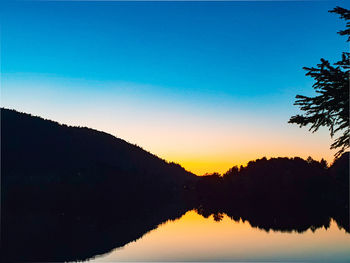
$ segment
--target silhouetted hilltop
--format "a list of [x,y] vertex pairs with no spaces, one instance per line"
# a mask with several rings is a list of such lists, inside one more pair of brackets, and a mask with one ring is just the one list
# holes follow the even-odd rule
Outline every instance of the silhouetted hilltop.
[[37,117],[7,109],[1,109],[1,250],[7,252],[0,255],[3,261],[54,261],[83,260],[112,250],[136,239],[168,219],[175,219],[192,207],[186,201],[189,194],[188,187],[197,178],[177,164],[169,163],[138,147],[108,134],[87,128],[71,127]]
[[[328,176],[327,167],[325,162],[318,162],[311,159],[305,160],[298,157],[294,158],[278,158],[268,159],[264,158],[251,161],[244,167],[234,167],[221,176],[219,174],[215,174],[204,177],[202,182],[198,184],[199,191],[204,194],[204,198],[213,199],[221,198],[223,202],[235,202],[242,199],[246,202],[250,201],[256,204],[260,202],[268,203],[270,205],[278,205],[284,202],[304,202],[315,196],[314,192],[325,188],[331,178]],[[213,197],[205,197],[206,193],[211,193]],[[311,195],[306,199],[305,194]],[[317,196],[318,200],[321,197]]]
[[268,231],[294,231],[301,232],[329,226],[331,218],[335,220],[340,227],[350,233],[349,214],[349,153],[345,153],[329,169],[325,161],[318,162],[309,157],[306,161],[300,158],[264,158],[249,162],[245,167],[233,167],[223,175],[216,173],[202,177],[198,177],[183,169],[180,165],[169,163],[138,147],[108,134],[87,128],[70,127],[12,110],[1,109],[1,250],[7,252],[1,254],[1,259],[6,262],[31,261],[55,261],[84,260],[107,252],[137,239],[166,220],[178,218],[188,210],[194,209],[205,218],[214,213],[214,219],[220,221],[224,213],[236,221],[247,220],[252,226]]
[[321,226],[328,227],[331,218],[335,219],[339,226],[350,232],[349,215],[349,153],[344,153],[329,169],[325,161],[318,162],[309,157],[306,161],[298,157],[292,158],[273,158],[269,159],[263,158],[251,161],[244,167],[234,167],[222,175],[216,173],[202,177],[196,184],[197,196],[197,211],[204,216],[214,215],[220,221],[220,214],[224,213],[236,220],[248,220],[251,225],[265,230],[294,231],[302,232],[310,228],[314,229]]
[[87,128],[71,127],[37,117],[7,109],[1,109],[2,139],[2,157],[3,171],[8,177],[20,176],[28,179],[32,176],[31,180],[41,180],[36,177],[40,176],[51,177],[57,175],[57,171],[72,172],[70,176],[74,177],[78,181],[85,176],[83,169],[88,167],[103,166],[121,173],[128,173],[140,178],[139,180],[146,178],[152,178],[152,180],[183,181],[189,178],[192,174],[186,171],[179,165],[173,163],[169,163],[146,151],[121,139],[115,137],[106,133]]

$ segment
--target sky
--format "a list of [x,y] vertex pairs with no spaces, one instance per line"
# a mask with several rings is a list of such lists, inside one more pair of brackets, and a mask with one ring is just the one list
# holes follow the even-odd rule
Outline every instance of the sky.
[[296,94],[313,95],[313,80],[305,76],[304,66],[315,66],[323,57],[335,63],[349,47],[344,38],[335,32],[345,28],[345,23],[334,14],[327,12],[336,6],[350,8],[350,4],[345,1],[300,1],[192,2],[35,1],[3,1],[0,5],[1,34],[1,107],[10,108],[71,125],[85,126],[110,133],[127,141],[136,144],[166,160],[175,162],[198,175],[214,172],[222,173],[235,165],[245,165],[248,161],[263,157],[312,157],[317,160],[324,158],[331,164],[335,151],[329,149],[332,140],[325,128],[314,134],[303,128],[287,123],[291,116],[300,112],[293,104]]

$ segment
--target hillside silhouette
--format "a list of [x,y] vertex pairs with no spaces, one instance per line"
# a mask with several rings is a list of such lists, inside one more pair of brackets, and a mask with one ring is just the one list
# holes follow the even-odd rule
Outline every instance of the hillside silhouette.
[[177,164],[167,162],[140,148],[114,136],[88,128],[71,127],[13,110],[1,109],[1,236],[2,258],[3,262],[20,261],[69,261],[84,260],[110,251],[137,239],[166,220],[177,218],[191,208],[186,201],[189,192],[187,186],[193,184],[197,177]]
[[[59,208],[60,203],[66,204],[61,196],[68,199],[73,209],[81,209],[88,198],[91,202],[88,206],[96,205],[98,209],[115,200],[127,200],[128,204],[142,200],[152,199],[152,203],[163,202],[174,197],[177,198],[189,181],[194,180],[195,176],[177,164],[169,163],[138,147],[106,133],[87,128],[71,127],[37,117],[7,109],[1,109],[1,160],[2,182],[8,204],[16,209],[21,206],[27,205],[22,199],[23,194],[30,199],[38,198],[38,202],[47,202],[46,206]],[[44,201],[41,196],[45,196]],[[57,201],[57,196],[61,197]]]
[[249,162],[245,167],[234,167],[224,174],[215,174],[199,177],[187,171],[178,164],[169,163],[142,149],[114,136],[88,128],[71,127],[13,110],[1,109],[1,250],[6,252],[1,254],[3,262],[34,261],[48,262],[85,260],[111,251],[139,238],[165,221],[178,218],[187,211],[194,209],[205,218],[211,215],[219,222],[225,213],[235,221],[246,220],[253,226],[266,231],[301,232],[329,226],[332,219],[349,234],[349,153],[345,153],[329,167],[325,161],[318,162],[310,158],[306,160],[299,158],[264,158]]

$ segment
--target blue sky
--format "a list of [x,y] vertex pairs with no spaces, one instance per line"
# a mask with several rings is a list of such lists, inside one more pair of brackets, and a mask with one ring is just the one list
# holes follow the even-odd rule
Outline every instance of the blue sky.
[[[187,159],[196,159],[201,167],[208,165],[207,170],[211,171],[216,164],[209,165],[210,155],[203,157],[206,161],[197,160],[206,152],[212,151],[215,138],[233,134],[247,123],[247,131],[242,130],[242,134],[251,132],[271,134],[269,139],[290,133],[288,140],[308,136],[306,128],[302,133],[295,127],[284,128],[290,116],[299,111],[292,105],[296,94],[312,94],[312,80],[306,77],[302,67],[316,65],[322,56],[334,62],[340,58],[341,52],[349,48],[344,38],[335,33],[346,26],[336,15],[327,12],[337,5],[350,8],[346,1],[228,2],[66,2],[23,1],[11,2],[6,1],[1,4],[1,104],[6,107],[13,108],[71,124],[88,126],[111,133],[138,144],[166,159],[174,160],[185,165]],[[322,131],[313,137],[316,142],[299,151],[294,148],[287,152],[277,150],[247,154],[247,158],[257,158],[263,155],[305,155],[305,148],[316,157],[325,156],[329,161],[333,153],[328,150],[330,141],[326,132]],[[197,148],[199,152],[181,145],[181,141],[192,140],[186,134],[197,134],[204,130],[215,129],[208,136],[190,147]],[[238,154],[238,150],[221,152],[219,145],[215,152],[216,156],[226,155],[227,163],[219,165],[218,170],[229,168]],[[173,135],[159,142],[160,137],[153,134],[165,127],[169,127],[164,132]],[[238,142],[248,144],[245,140],[233,140],[230,145],[236,146]],[[189,131],[179,132],[184,126],[189,127]],[[191,156],[184,161],[181,156]],[[315,145],[323,145],[322,151]]]

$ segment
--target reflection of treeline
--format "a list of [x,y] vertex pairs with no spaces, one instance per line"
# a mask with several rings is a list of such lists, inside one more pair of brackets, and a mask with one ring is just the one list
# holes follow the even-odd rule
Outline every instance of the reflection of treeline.
[[11,212],[2,212],[1,251],[1,262],[73,262],[87,260],[109,252],[116,248],[122,247],[128,243],[138,239],[151,230],[157,228],[159,224],[163,223],[169,220],[175,220],[182,216],[188,209],[180,203],[171,203],[161,206],[139,206],[121,207],[118,201],[114,205],[103,211],[94,211],[95,206],[89,211],[84,212],[71,210],[58,212],[54,211],[32,210],[32,212],[26,212],[22,210]]
[[137,239],[164,221],[177,218],[191,208],[185,201],[189,194],[186,186],[196,179],[194,175],[186,171],[179,165],[167,162],[145,151],[139,147],[105,133],[86,128],[70,127],[29,115],[1,108],[1,251],[2,262],[16,261],[45,262],[84,260],[99,254],[103,254]]
[[205,216],[216,213],[216,218],[220,219],[220,213],[225,213],[237,220],[240,218],[248,220],[251,224],[265,229],[286,230],[295,230],[302,231],[312,227],[329,225],[330,218],[334,218],[340,226],[349,231],[349,153],[345,153],[342,157],[336,160],[329,169],[325,161],[318,162],[309,158],[305,160],[298,158],[273,158],[268,160],[264,158],[249,162],[246,167],[234,167],[222,176],[216,173],[202,177],[197,183],[196,187],[198,200],[197,201],[198,211]]
[[194,208],[205,217],[214,214],[216,220],[221,220],[223,212],[235,220],[248,220],[252,226],[267,230],[292,231],[303,231],[329,225],[330,218],[334,218],[338,224],[349,232],[349,153],[345,154],[329,168],[324,161],[318,162],[311,159],[305,160],[298,158],[274,158],[269,160],[265,158],[251,162],[245,167],[233,168],[223,175],[215,174],[202,177],[197,177],[176,164],[167,162],[145,151],[139,147],[105,133],[86,128],[70,127],[29,115],[10,110],[1,109],[1,248],[3,261],[58,261],[81,260],[110,251],[140,237],[164,221],[177,218],[187,210]]

